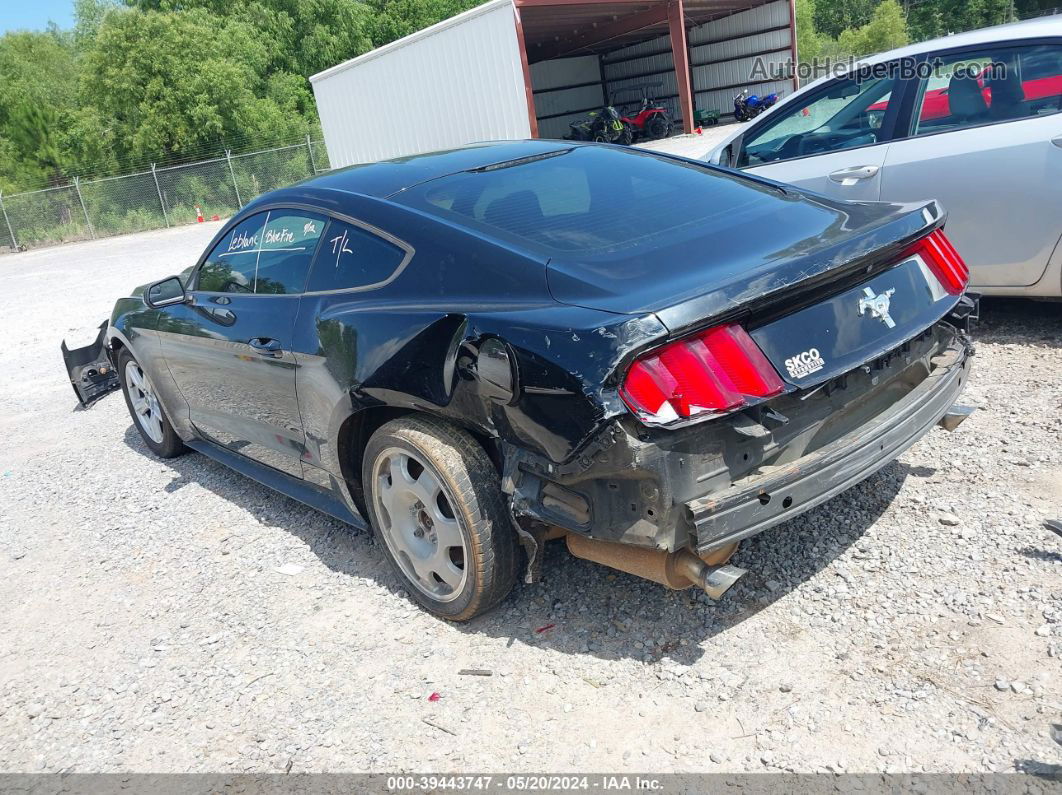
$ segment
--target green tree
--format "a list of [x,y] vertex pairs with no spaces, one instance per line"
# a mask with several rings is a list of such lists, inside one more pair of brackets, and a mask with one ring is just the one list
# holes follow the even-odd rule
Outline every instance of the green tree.
[[816,29],[830,38],[837,39],[843,31],[867,24],[871,19],[878,0],[823,0],[815,5],[814,12],[814,19]]
[[372,39],[375,46],[380,46],[403,37],[481,4],[481,0],[372,0],[372,7],[375,12],[372,25]]
[[842,31],[838,39],[838,44],[842,50],[857,57],[893,49],[909,43],[910,39],[903,11],[897,0],[882,0],[874,10],[869,22],[857,28]]
[[1013,21],[1012,10],[1032,13],[1044,6],[1037,0],[1024,2],[1022,10],[1010,0],[934,0],[910,5],[909,11],[909,23],[913,39],[922,40]]
[[817,29],[815,20],[816,0],[796,0],[797,49],[798,57],[802,62],[809,63],[820,56],[822,48],[822,37]]
[[208,12],[219,18],[245,25],[254,31],[261,32],[268,41],[271,58],[268,68],[301,75],[305,77],[368,51],[374,45],[371,38],[372,12],[367,4],[353,0],[126,0],[127,4],[139,10],[169,13],[185,13],[196,10]]
[[55,31],[42,33],[22,32],[7,33],[0,38],[0,186],[8,191],[54,183],[67,159],[59,133],[77,106],[76,86],[70,78],[76,71],[76,57],[69,38]]
[[112,124],[119,161],[130,163],[215,153],[229,146],[268,145],[278,140],[295,138],[309,130],[311,123],[302,113],[308,103],[292,98],[290,89],[269,97],[270,83],[264,76],[272,59],[268,38],[236,19],[218,17],[201,7],[181,13],[131,10],[108,14],[84,57],[81,84],[82,102]]

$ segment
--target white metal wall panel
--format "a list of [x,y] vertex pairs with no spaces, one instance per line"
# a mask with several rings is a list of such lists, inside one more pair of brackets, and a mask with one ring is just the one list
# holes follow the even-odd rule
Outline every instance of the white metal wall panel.
[[[678,104],[671,96],[678,94],[669,34],[664,36],[621,49],[608,54],[603,64],[609,95],[626,88],[630,88],[649,83],[660,83],[648,93],[667,107],[674,119],[679,120]],[[639,101],[639,92],[630,91],[618,96],[621,105]]]
[[750,82],[758,56],[770,73],[777,73],[790,60],[791,31],[788,0],[776,1],[693,28],[688,34],[692,64],[705,64],[691,67],[695,106],[700,109],[715,109],[725,114],[733,113],[733,99],[744,87],[759,95],[789,91],[793,89],[791,81]]
[[[569,124],[586,116],[587,109],[600,108],[604,103],[598,57],[594,55],[554,59],[531,64],[532,83],[540,138],[562,138],[570,132]],[[594,83],[576,88],[560,88],[583,83]]]
[[599,61],[596,55],[559,58],[535,63],[530,66],[533,87],[536,91],[574,84],[600,80]]
[[594,85],[535,94],[535,100],[536,112],[539,117],[548,116],[569,112],[584,112],[588,109],[601,107],[603,103],[601,86],[599,82]]
[[492,0],[486,4],[311,77],[331,166],[337,167],[453,147],[480,140],[527,138],[531,136],[512,0]]
[[770,30],[770,31],[717,42],[716,43],[690,47],[691,63],[695,64],[742,57],[751,53],[763,52],[769,50],[789,48],[790,44],[789,30]]
[[690,29],[687,36],[690,47],[709,41],[735,38],[762,31],[768,28],[790,25],[788,0],[776,0],[773,2],[731,15]]

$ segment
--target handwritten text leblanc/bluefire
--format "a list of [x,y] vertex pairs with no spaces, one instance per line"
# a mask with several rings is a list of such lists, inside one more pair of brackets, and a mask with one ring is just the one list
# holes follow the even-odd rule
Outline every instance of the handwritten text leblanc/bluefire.
[[[248,235],[242,230],[232,237],[228,250],[230,252],[256,248],[258,244],[258,234]],[[295,242],[294,233],[285,227],[279,230],[266,230],[264,236],[264,245],[274,245]]]

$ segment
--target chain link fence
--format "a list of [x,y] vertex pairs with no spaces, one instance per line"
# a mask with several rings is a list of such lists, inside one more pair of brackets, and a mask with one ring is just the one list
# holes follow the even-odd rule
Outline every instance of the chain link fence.
[[200,212],[206,219],[228,217],[259,195],[331,169],[323,141],[313,141],[308,137],[304,143],[236,155],[226,153],[223,157],[175,166],[163,167],[126,175],[89,180],[76,179],[68,185],[14,194],[0,194],[0,252],[195,223]]

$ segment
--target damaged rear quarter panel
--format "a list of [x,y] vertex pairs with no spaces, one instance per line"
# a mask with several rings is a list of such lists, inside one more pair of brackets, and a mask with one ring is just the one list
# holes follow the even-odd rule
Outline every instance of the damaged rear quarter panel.
[[[375,223],[414,248],[414,256],[399,278],[378,290],[303,296],[295,333],[299,399],[307,445],[304,462],[341,476],[341,431],[350,417],[381,406],[420,411],[448,419],[480,435],[512,444],[557,463],[568,459],[613,416],[626,411],[616,392],[616,369],[638,349],[666,337],[666,328],[652,315],[637,317],[559,304],[547,292],[544,262],[496,242],[470,236],[467,231],[404,208],[382,213],[379,200],[361,199],[356,215],[368,223]],[[499,350],[509,359],[514,389],[511,396],[491,381],[497,374]],[[479,365],[487,343],[494,368],[487,378]]]

